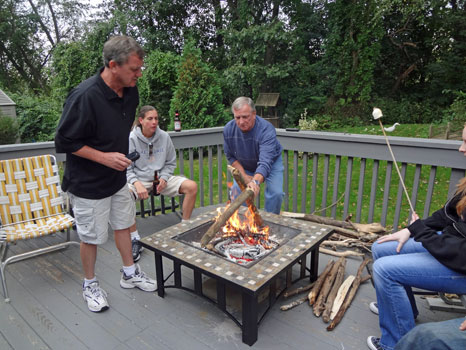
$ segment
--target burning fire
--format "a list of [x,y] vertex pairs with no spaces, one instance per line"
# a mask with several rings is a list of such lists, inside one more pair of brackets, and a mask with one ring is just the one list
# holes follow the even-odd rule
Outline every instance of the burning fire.
[[[255,222],[254,214],[248,209],[245,214],[244,221],[237,211],[233,214],[222,228],[220,237],[218,237],[215,247],[218,252],[225,256],[230,260],[234,261],[240,264],[244,264],[257,259],[268,253],[268,251],[274,248],[278,245],[276,242],[269,240],[269,226],[258,227]],[[218,214],[217,219],[222,213],[222,208],[217,209]]]

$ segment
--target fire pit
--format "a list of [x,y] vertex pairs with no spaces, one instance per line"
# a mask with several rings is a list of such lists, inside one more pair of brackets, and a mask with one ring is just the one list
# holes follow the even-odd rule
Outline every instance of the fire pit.
[[[299,278],[305,278],[308,270],[311,281],[317,279],[318,265],[318,245],[332,233],[331,229],[325,226],[283,217],[275,214],[259,211],[269,230],[268,239],[255,235],[255,242],[248,241],[251,235],[246,234],[240,238],[218,235],[210,242],[213,249],[201,248],[200,239],[212,224],[217,212],[212,210],[186,223],[178,224],[144,238],[141,241],[144,247],[154,252],[159,297],[164,297],[165,288],[179,288],[193,292],[212,301],[242,329],[244,343],[252,346],[258,338],[258,325],[283,290],[277,290],[277,281],[280,276],[285,278],[286,284],[283,289],[292,284],[292,267],[300,262]],[[241,321],[227,310],[225,287],[230,287],[241,293],[242,302]],[[202,291],[203,276],[207,276],[216,280],[216,300],[208,298]],[[174,283],[169,285],[165,283],[171,275],[166,280],[164,277],[162,256],[173,261]],[[194,271],[194,288],[189,288],[182,283],[181,265]],[[268,305],[261,315],[259,314],[260,307],[258,297],[267,287],[269,290]],[[246,208],[242,206],[239,210],[239,216],[245,216]],[[256,244],[263,239],[262,244]],[[310,254],[310,259],[306,258]]]

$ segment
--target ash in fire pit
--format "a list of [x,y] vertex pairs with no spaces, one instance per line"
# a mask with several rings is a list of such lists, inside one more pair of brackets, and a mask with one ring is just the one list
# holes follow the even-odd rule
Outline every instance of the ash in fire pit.
[[265,220],[263,228],[257,228],[253,225],[250,217],[248,218],[248,210],[245,215],[235,213],[225,226],[223,226],[210,243],[213,248],[209,250],[201,247],[200,240],[214,222],[208,222],[172,238],[206,252],[219,256],[227,260],[246,267],[251,267],[258,261],[300,233],[302,231]]

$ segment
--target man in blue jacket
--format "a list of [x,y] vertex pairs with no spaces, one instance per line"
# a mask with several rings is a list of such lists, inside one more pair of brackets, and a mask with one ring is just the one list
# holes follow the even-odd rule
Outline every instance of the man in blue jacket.
[[[224,138],[224,150],[229,163],[234,167],[239,170],[246,182],[248,187],[252,189],[257,197],[261,184],[266,182],[265,197],[265,210],[274,213],[279,214],[283,198],[283,173],[284,169],[282,159],[282,147],[276,137],[276,131],[272,124],[257,115],[254,103],[249,97],[239,97],[232,103],[232,110],[234,117],[224,128],[223,134]],[[232,200],[241,192],[238,186],[235,182],[232,189]]]

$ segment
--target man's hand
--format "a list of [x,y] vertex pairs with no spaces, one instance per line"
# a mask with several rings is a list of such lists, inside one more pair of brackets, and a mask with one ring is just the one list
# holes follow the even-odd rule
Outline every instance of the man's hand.
[[466,329],[466,320],[462,322],[459,328],[461,331],[465,331]]
[[[253,181],[251,180],[247,185],[247,188],[251,188],[249,189],[253,190],[255,196],[257,196],[258,195],[260,190],[260,186]],[[250,178],[252,179],[252,177]]]
[[143,200],[148,198],[148,192],[147,190],[141,182],[137,181],[132,184],[135,186],[137,192],[138,198]]
[[163,191],[166,187],[167,185],[167,181],[163,179],[160,179],[159,185],[158,185],[156,189],[157,191],[157,193],[161,193],[161,191]]
[[392,234],[391,234],[384,236],[377,240],[377,243],[381,243],[389,241],[398,241],[399,243],[396,249],[397,253],[401,252],[402,247],[409,238],[410,236],[410,231],[406,228],[403,229]]
[[131,162],[124,154],[116,152],[105,152],[107,153],[103,153],[103,155],[102,164],[108,167],[118,171],[124,171],[131,163]]

